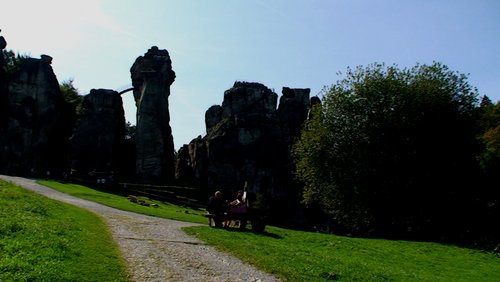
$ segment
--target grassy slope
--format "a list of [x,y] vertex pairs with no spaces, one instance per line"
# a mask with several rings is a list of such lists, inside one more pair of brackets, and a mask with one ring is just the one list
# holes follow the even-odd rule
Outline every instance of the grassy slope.
[[194,235],[224,251],[228,251],[260,268],[277,275],[288,281],[321,281],[336,280],[349,281],[353,280],[364,281],[380,281],[384,280],[405,281],[500,281],[500,259],[493,254],[447,245],[425,242],[396,241],[377,239],[350,238],[326,234],[288,230],[274,227],[266,227],[267,233],[261,235],[248,232],[238,232],[206,227],[190,227],[185,229],[188,234]]
[[[222,250],[232,253],[236,256],[282,278],[287,281],[322,281],[335,280],[348,281],[352,280],[367,281],[393,280],[398,281],[500,281],[500,259],[493,254],[449,245],[425,242],[396,241],[376,239],[364,239],[289,230],[268,226],[265,234],[256,234],[249,232],[240,232],[203,226],[186,228],[187,232],[198,237]],[[190,210],[172,205],[161,204],[159,209],[144,207],[131,203],[123,197],[99,192],[82,186],[52,182],[40,182],[62,191],[77,196],[126,210],[194,222],[207,222],[199,214],[203,211]]]
[[152,207],[144,206],[131,202],[125,197],[118,195],[111,194],[95,190],[81,185],[44,180],[39,180],[38,183],[70,195],[103,204],[115,208],[158,217],[172,219],[189,222],[203,223],[207,223],[207,219],[203,217],[204,211],[190,208],[152,200],[147,200],[148,203],[154,203],[158,205],[158,207]]
[[124,263],[114,242],[106,226],[98,216],[83,209],[49,199],[18,187],[12,185],[4,181],[0,181],[0,281],[128,281]]

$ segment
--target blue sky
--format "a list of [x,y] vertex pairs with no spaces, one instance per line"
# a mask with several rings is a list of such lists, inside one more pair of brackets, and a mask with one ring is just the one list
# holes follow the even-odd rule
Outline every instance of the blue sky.
[[[0,29],[7,40],[9,49],[37,57],[42,53],[53,56],[53,68],[60,82],[72,79],[82,95],[94,88],[121,90],[130,85],[130,66],[153,45],[169,51],[177,77],[171,88],[170,105],[171,124],[176,148],[205,133],[204,113],[211,105],[222,104],[223,94],[236,81],[261,82],[281,95],[281,87],[311,88],[311,94],[316,95],[326,86],[336,82],[347,68],[376,62],[411,67],[417,63],[428,64],[437,61],[448,65],[450,69],[469,74],[469,82],[494,101],[500,101],[500,0],[412,0],[306,0],[207,0],[203,1],[177,0],[113,0],[103,1],[25,0],[1,1]],[[123,97],[127,120],[135,124],[135,107],[131,93]]]

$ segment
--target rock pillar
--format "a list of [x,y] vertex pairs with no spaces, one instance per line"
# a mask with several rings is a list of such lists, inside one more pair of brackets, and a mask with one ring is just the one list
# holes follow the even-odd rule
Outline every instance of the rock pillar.
[[175,72],[172,70],[171,61],[167,50],[161,50],[156,47],[151,47],[144,56],[138,57],[131,68],[131,76],[134,89],[134,96],[137,108],[137,122],[136,143],[137,153],[136,172],[139,182],[154,184],[160,184],[168,182],[174,178],[174,144],[170,124],[169,107],[168,98],[170,94],[170,85],[175,81]]
[[123,142],[125,133],[125,122],[123,105],[121,97],[116,91],[104,89],[92,89],[89,94],[84,96],[82,106],[82,113],[75,128],[74,133],[70,140],[70,159],[72,174],[83,178],[94,177],[98,178],[111,175],[119,169],[119,160],[122,153]]
[[0,171],[17,175],[27,175],[37,173],[53,173],[63,170],[64,150],[66,141],[63,133],[63,119],[64,99],[59,88],[59,84],[51,66],[52,57],[43,54],[40,59],[30,58],[23,58],[19,60],[18,65],[8,76],[7,93],[5,93],[5,71],[2,75],[2,100],[2,125],[0,129]]

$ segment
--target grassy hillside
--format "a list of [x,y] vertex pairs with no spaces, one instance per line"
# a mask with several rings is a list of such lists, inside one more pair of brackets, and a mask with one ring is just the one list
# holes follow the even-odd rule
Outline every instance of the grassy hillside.
[[106,226],[98,216],[83,209],[49,199],[0,180],[0,281],[128,281],[124,263],[114,242]]
[[281,277],[286,281],[329,281],[333,280],[350,281],[500,281],[500,259],[493,254],[449,245],[425,242],[398,241],[374,239],[351,238],[319,233],[295,231],[272,227],[266,227],[267,233],[263,234],[256,234],[249,232],[241,232],[205,227],[188,227],[185,231],[222,250],[232,253],[236,256],[262,269]]
[[[224,251],[229,252],[242,259],[287,281],[330,281],[334,280],[347,281],[384,281],[388,280],[399,281],[500,281],[500,259],[494,254],[455,246],[436,243],[353,238],[317,233],[289,230],[268,226],[264,234],[213,228],[203,226],[186,228],[185,231]],[[143,207],[129,201],[124,197],[108,194],[78,185],[42,181],[41,183],[70,194],[126,210],[192,222],[207,222],[200,214],[204,212],[159,202],[160,208]]]

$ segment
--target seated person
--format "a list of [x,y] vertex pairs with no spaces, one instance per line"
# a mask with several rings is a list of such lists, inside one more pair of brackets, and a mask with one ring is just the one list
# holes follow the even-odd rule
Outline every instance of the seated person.
[[209,213],[214,215],[213,219],[216,227],[222,227],[222,223],[224,214],[227,210],[227,208],[226,203],[222,197],[222,193],[220,191],[216,191],[214,195],[210,197],[208,205],[207,210]]
[[245,201],[245,197],[244,192],[240,190],[237,194],[236,199],[229,203],[229,212],[232,213],[245,213],[247,208],[246,205]]

